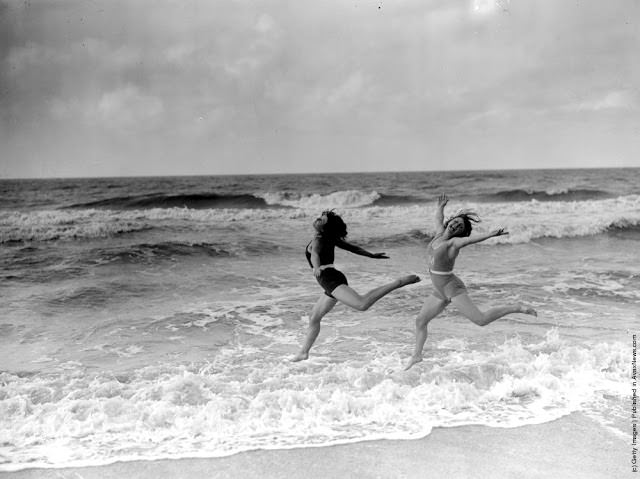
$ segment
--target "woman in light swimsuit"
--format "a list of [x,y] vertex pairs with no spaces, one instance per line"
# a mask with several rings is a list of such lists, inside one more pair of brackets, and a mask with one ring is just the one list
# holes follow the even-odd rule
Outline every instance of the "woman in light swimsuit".
[[536,310],[524,305],[516,304],[494,307],[484,312],[479,309],[469,297],[465,285],[453,272],[455,261],[461,248],[473,244],[484,241],[495,236],[499,236],[509,234],[503,228],[487,233],[470,237],[472,229],[472,224],[480,221],[475,213],[467,211],[460,212],[445,222],[444,217],[444,208],[448,201],[447,195],[442,194],[438,199],[435,218],[436,224],[436,234],[428,246],[429,262],[429,270],[434,290],[432,294],[427,297],[416,319],[416,343],[413,355],[404,369],[408,369],[422,360],[422,351],[427,338],[427,327],[429,322],[444,310],[449,303],[453,303],[462,314],[479,326],[484,326],[508,314],[515,313],[521,313],[537,316]]
[[309,328],[304,342],[299,353],[291,360],[298,361],[307,359],[311,348],[319,333],[321,320],[335,305],[339,301],[359,311],[365,311],[381,298],[396,289],[420,281],[419,277],[415,275],[406,276],[372,290],[362,296],[349,286],[345,275],[334,267],[334,248],[338,247],[358,255],[379,259],[385,259],[389,257],[384,253],[371,253],[358,246],[349,243],[344,239],[347,235],[346,225],[340,216],[331,211],[326,211],[312,223],[317,233],[305,250],[306,257],[317,281],[325,292],[319,299],[313,308],[309,317]]

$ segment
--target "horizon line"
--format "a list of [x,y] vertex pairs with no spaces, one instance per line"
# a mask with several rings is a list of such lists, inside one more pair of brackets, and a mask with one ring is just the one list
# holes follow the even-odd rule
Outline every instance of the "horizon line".
[[251,173],[217,173],[177,174],[137,175],[80,176],[4,177],[0,176],[0,181],[45,180],[77,180],[88,179],[163,178],[213,177],[236,176],[283,176],[322,175],[345,175],[395,173],[441,173],[466,172],[527,171],[543,171],[580,170],[640,169],[640,166],[596,166],[574,167],[560,166],[558,167],[530,168],[497,168],[475,169],[457,169],[393,170],[355,171],[332,171],[300,172],[273,172]]

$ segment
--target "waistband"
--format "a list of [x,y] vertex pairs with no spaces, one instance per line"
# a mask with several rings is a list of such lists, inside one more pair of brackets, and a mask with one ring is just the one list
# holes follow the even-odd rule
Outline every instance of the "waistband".
[[440,275],[451,275],[453,274],[453,270],[449,271],[440,271],[428,269],[431,274]]
[[331,268],[335,268],[334,264],[329,264],[325,265],[321,265],[318,269],[322,271],[323,270]]

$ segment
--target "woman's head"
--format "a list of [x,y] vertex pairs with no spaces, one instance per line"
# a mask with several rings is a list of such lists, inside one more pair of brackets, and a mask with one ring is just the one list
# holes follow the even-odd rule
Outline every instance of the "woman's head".
[[461,211],[447,220],[444,225],[445,230],[449,231],[451,237],[466,237],[470,236],[473,227],[472,223],[479,223],[480,219],[476,213],[472,211]]
[[322,212],[321,216],[314,221],[313,225],[317,232],[322,235],[333,238],[343,238],[347,236],[347,227],[341,217],[332,210],[326,210]]

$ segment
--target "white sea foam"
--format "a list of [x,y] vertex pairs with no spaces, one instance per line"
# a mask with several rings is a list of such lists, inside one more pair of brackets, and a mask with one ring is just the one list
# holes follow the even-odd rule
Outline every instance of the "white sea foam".
[[[254,231],[270,231],[274,233],[307,227],[321,210],[332,206],[330,202],[319,201],[317,205],[297,208],[269,209],[220,209],[198,210],[179,208],[116,211],[104,210],[66,210],[0,213],[0,243],[11,241],[44,241],[56,239],[103,238],[150,229],[188,229],[194,233],[207,232],[211,225],[227,224],[250,228]],[[627,228],[640,225],[640,195],[632,195],[613,199],[561,202],[479,203],[451,204],[447,211],[452,212],[463,207],[476,210],[484,220],[476,229],[480,231],[504,226],[511,234],[494,239],[495,243],[522,243],[541,238],[567,238],[600,234],[612,228]],[[416,230],[423,231],[428,235],[434,234],[433,222],[434,206],[409,205],[405,206],[346,208],[339,210],[351,229],[356,228],[359,233],[375,237],[385,233],[401,234]],[[333,193],[344,202],[351,192]],[[359,191],[352,205],[361,198]]]
[[276,193],[265,193],[262,196],[269,205],[280,205],[305,209],[316,209],[321,210],[331,208],[348,208],[359,207],[373,204],[381,196],[375,191],[368,191],[348,190],[335,192],[325,195],[316,194],[308,195],[299,194],[294,196],[289,193],[278,192]]
[[107,237],[123,233],[143,230],[150,227],[149,218],[145,218],[140,215],[123,215],[118,212],[91,210],[51,210],[47,211],[21,212],[0,212],[0,243],[12,241],[44,241],[60,239],[89,238]]
[[[612,199],[569,202],[539,202],[535,201],[515,203],[453,203],[446,209],[449,214],[463,208],[473,209],[480,214],[482,221],[475,229],[477,233],[502,227],[509,231],[510,235],[494,238],[493,244],[507,243],[511,244],[525,243],[542,238],[570,238],[597,235],[614,228],[627,228],[640,225],[640,196],[633,195]],[[376,207],[346,210],[343,215],[348,225],[359,232],[368,228],[374,231],[383,230],[389,232],[423,231],[428,237],[436,233],[433,225],[434,205],[429,207],[415,206],[389,207]]]
[[486,352],[467,348],[463,342],[448,340],[434,346],[434,355],[408,372],[401,372],[401,357],[381,344],[343,363],[308,361],[304,363],[287,363],[255,346],[234,345],[220,351],[210,363],[195,365],[157,364],[134,371],[126,378],[116,378],[105,372],[92,375],[73,363],[54,374],[21,377],[7,373],[0,374],[4,389],[0,398],[0,454],[5,458],[0,470],[10,470],[37,465],[52,467],[110,462],[116,460],[223,456],[250,449],[324,445],[383,438],[416,438],[428,434],[432,428],[472,424],[506,427],[545,422],[580,409],[596,415],[603,395],[625,397],[628,371],[627,350],[621,343],[568,344],[553,329],[544,340],[528,344],[515,337]]

